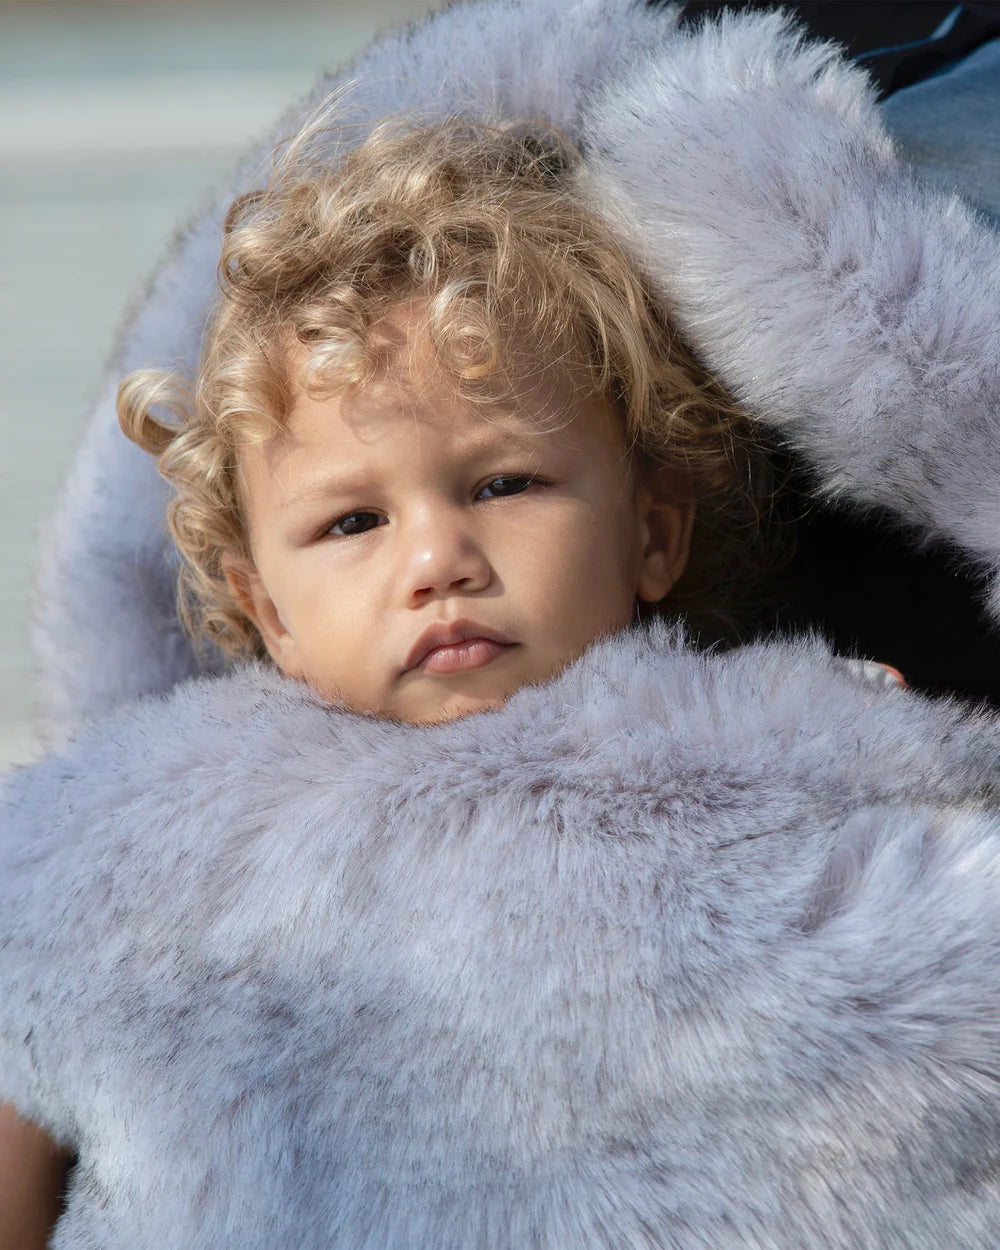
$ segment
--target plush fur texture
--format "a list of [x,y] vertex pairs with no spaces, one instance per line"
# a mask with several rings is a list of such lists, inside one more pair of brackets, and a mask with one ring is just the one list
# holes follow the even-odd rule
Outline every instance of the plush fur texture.
[[866,77],[823,45],[802,45],[778,13],[747,21],[732,16],[672,41],[668,55],[657,54],[587,99],[584,137],[593,149],[591,198],[633,235],[688,339],[764,423],[779,429],[816,469],[827,492],[863,506],[880,505],[929,533],[948,539],[993,572],[997,565],[1000,504],[996,472],[1000,457],[1000,252],[995,231],[959,198],[921,186],[902,165],[877,113]]
[[4,922],[1,1092],[81,1151],[81,1164],[54,1245],[60,1250],[311,1248],[682,1247],[877,1250],[996,1246],[1000,1139],[1000,825],[995,814],[998,723],[856,681],[817,644],[759,647],[711,658],[658,631],[600,644],[550,686],[522,691],[502,711],[419,731],[324,708],[300,687],[265,671],[204,680],[123,713],[65,753],[9,781],[3,799],[0,904]]
[[[997,720],[861,681],[817,641],[772,642],[725,654],[699,654],[662,628],[600,643],[550,685],[522,690],[503,709],[443,727],[401,727],[322,706],[303,688],[258,668],[177,684],[198,667],[176,624],[152,467],[114,434],[109,400],[97,415],[55,529],[41,607],[41,653],[52,683],[52,733],[77,742],[7,781],[0,800],[0,1094],[81,1154],[56,1250],[566,1248],[654,1247],[681,1250],[994,1250],[1000,1238],[1000,839]],[[358,62],[360,108],[541,113],[581,137],[589,157],[582,189],[632,235],[686,332],[727,382],[810,458],[830,491],[949,537],[989,568],[999,562],[996,238],[960,204],[917,188],[897,163],[861,76],[772,16],[733,19],[691,35],[671,34],[676,16],[594,0],[571,5],[490,2],[460,7],[382,42]],[[180,244],[126,335],[119,367],[193,359],[217,251],[221,202]],[[117,704],[127,705],[84,734],[79,726]]]

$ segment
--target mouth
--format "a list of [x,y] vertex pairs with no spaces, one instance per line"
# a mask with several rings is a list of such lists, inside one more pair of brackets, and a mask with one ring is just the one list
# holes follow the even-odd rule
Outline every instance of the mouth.
[[461,622],[432,626],[421,635],[407,657],[404,672],[417,671],[429,674],[444,675],[473,671],[488,666],[516,644],[498,633],[471,622]]

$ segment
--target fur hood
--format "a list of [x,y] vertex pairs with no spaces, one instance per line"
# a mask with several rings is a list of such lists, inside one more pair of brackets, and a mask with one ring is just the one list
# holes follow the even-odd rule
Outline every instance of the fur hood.
[[[50,540],[39,611],[39,651],[51,688],[51,732],[63,751],[8,778],[0,800],[0,1094],[81,1154],[57,1250],[272,1248],[650,1247],[782,1250],[994,1250],[1000,1225],[1000,992],[996,720],[860,681],[818,641],[764,643],[725,654],[698,654],[663,627],[600,643],[548,686],[521,690],[504,708],[434,729],[397,726],[322,706],[301,687],[259,668],[203,676],[177,624],[161,525],[165,494],[149,461],[117,435],[110,390],[90,430]],[[548,118],[578,138],[588,158],[580,189],[630,235],[684,332],[722,379],[811,462],[827,492],[947,539],[990,574],[1000,567],[997,238],[959,201],[918,187],[897,161],[863,76],[772,13],[678,33],[675,13],[603,1],[484,0],[383,39],[348,70],[359,115],[454,111]],[[144,363],[194,365],[230,190],[180,241],[126,332],[115,375]],[[234,189],[254,185],[256,157]]]
[[[994,232],[960,199],[918,185],[900,161],[879,117],[869,80],[827,45],[806,43],[781,14],[731,16],[691,31],[677,31],[677,10],[621,0],[483,0],[459,5],[377,42],[277,127],[274,138],[288,134],[331,88],[348,83],[343,115],[358,136],[388,114],[544,117],[577,139],[588,156],[584,192],[631,237],[684,335],[749,410],[799,452],[828,496],[863,509],[879,506],[924,535],[943,538],[992,578],[1000,562],[999,438],[995,413],[1000,384],[1000,253]],[[212,657],[197,660],[176,619],[172,557],[162,527],[168,492],[151,459],[122,438],[115,418],[114,391],[125,372],[143,366],[196,368],[201,329],[214,295],[224,213],[235,192],[258,185],[269,144],[248,159],[238,179],[182,234],[123,333],[121,347],[45,543],[34,632],[50,741],[57,744],[88,720],[145,692],[166,690],[193,673],[221,667]]]

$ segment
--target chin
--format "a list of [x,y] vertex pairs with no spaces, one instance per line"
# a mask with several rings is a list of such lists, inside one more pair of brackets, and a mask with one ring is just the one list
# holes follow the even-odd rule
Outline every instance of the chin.
[[422,706],[404,707],[371,707],[345,697],[341,690],[334,693],[312,684],[313,690],[332,707],[380,720],[386,720],[401,724],[432,726],[459,720],[479,713],[499,709],[520,686],[500,694],[481,695],[458,691],[448,691],[437,701],[427,699],[422,701]]
[[404,723],[427,726],[444,724],[466,718],[473,715],[498,709],[504,705],[519,686],[498,695],[475,695],[470,693],[450,692],[435,705],[428,700],[426,708],[416,708],[399,713],[393,718]]
[[[529,685],[545,684],[558,676],[575,657],[570,656],[548,670],[537,673],[522,673],[518,680],[511,680],[506,688],[496,689],[504,683],[495,680],[476,682],[474,673],[451,679],[453,683],[449,688],[448,679],[442,679],[436,699],[434,689],[423,691],[424,697],[411,706],[381,713],[389,718],[401,723],[430,726],[444,724],[474,715],[499,709],[518,691]],[[483,687],[478,690],[474,689],[478,683]]]
[[409,723],[428,726],[444,724],[466,718],[473,715],[498,709],[504,705],[509,695],[491,699],[464,699],[450,700],[438,709],[430,710],[425,714],[405,718]]

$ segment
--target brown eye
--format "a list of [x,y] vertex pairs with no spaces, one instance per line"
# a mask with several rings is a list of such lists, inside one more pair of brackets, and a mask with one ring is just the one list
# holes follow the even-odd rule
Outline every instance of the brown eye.
[[329,526],[325,533],[336,536],[351,536],[364,533],[385,523],[387,519],[377,512],[365,510],[361,510],[344,515]]
[[480,499],[503,498],[521,493],[535,483],[536,479],[528,475],[502,475],[491,479],[481,487],[476,497]]

